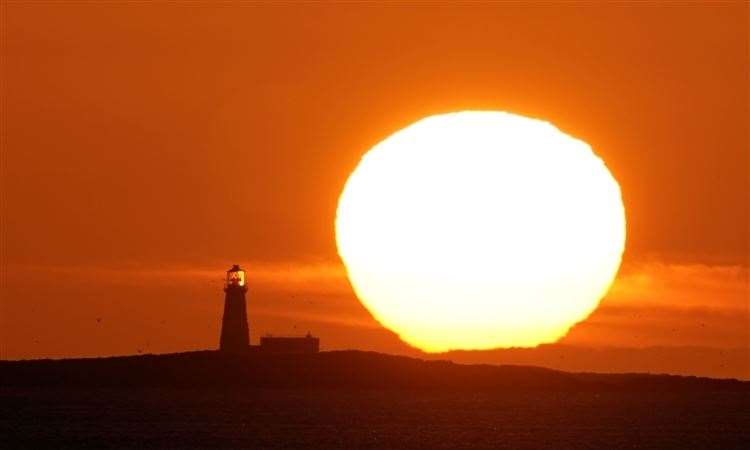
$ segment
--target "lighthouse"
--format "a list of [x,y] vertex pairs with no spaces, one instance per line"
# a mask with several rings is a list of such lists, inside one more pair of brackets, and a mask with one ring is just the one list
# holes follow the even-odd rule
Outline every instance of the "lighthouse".
[[245,271],[238,265],[233,265],[231,269],[227,271],[224,289],[225,293],[225,299],[220,340],[220,351],[238,353],[250,351],[249,340],[249,332],[247,319],[246,296],[247,289],[245,275]]

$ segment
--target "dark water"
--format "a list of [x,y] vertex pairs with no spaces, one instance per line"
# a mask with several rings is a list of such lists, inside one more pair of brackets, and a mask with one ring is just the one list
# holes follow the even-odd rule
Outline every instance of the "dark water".
[[545,393],[438,393],[433,391],[319,390],[180,390],[150,389],[5,389],[0,390],[0,448],[122,447],[171,448],[212,448],[216,447],[354,449],[420,448],[429,449],[498,448],[602,449],[637,448],[672,449],[717,449],[750,448],[750,396],[746,393]]

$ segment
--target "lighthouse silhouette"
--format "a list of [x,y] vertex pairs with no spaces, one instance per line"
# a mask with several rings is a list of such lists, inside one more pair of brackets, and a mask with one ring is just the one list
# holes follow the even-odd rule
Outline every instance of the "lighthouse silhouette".
[[231,269],[227,272],[224,290],[225,292],[225,299],[220,340],[220,350],[222,351],[235,353],[246,352],[250,350],[249,341],[249,331],[247,318],[246,295],[247,289],[245,275],[245,271],[238,265],[233,265]]

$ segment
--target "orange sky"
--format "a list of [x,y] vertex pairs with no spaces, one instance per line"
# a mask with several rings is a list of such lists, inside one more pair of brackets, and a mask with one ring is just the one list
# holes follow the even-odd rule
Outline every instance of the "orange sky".
[[[563,344],[594,347],[704,346],[719,350],[749,347],[748,263],[748,6],[742,2],[698,6],[517,7],[374,5],[234,6],[7,2],[3,4],[2,299],[2,358],[122,354],[138,351],[166,352],[217,346],[222,294],[218,280],[233,262],[243,263],[250,271],[253,340],[263,331],[280,333],[311,330],[321,336],[324,348],[354,347],[396,352],[410,352],[395,336],[379,327],[354,298],[336,255],[333,227],[336,202],[348,175],[369,147],[405,125],[431,114],[464,109],[497,109],[545,119],[591,144],[620,182],[628,218],[628,241],[621,275],[599,310],[564,337]],[[692,361],[694,372],[711,373],[699,359]]]

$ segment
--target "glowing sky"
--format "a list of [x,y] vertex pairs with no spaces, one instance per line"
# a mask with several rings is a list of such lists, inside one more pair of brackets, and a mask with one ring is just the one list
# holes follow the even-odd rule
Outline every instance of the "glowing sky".
[[[590,319],[574,328],[563,342],[595,347],[704,346],[721,351],[748,346],[748,82],[748,6],[742,2],[712,6],[466,7],[360,7],[356,6],[252,7],[6,2],[4,8],[2,187],[2,294],[0,298],[0,358],[10,358],[176,351],[217,345],[223,271],[236,262],[248,268],[253,335],[311,329],[321,336],[324,349],[352,347],[395,352],[411,351],[377,324],[353,296],[336,251],[333,226],[339,194],[364,152],[394,132],[426,116],[459,110],[502,110],[548,121],[594,147],[620,185],[628,216],[624,264],[610,294]],[[720,366],[704,357],[687,357],[686,367],[710,372]]]

